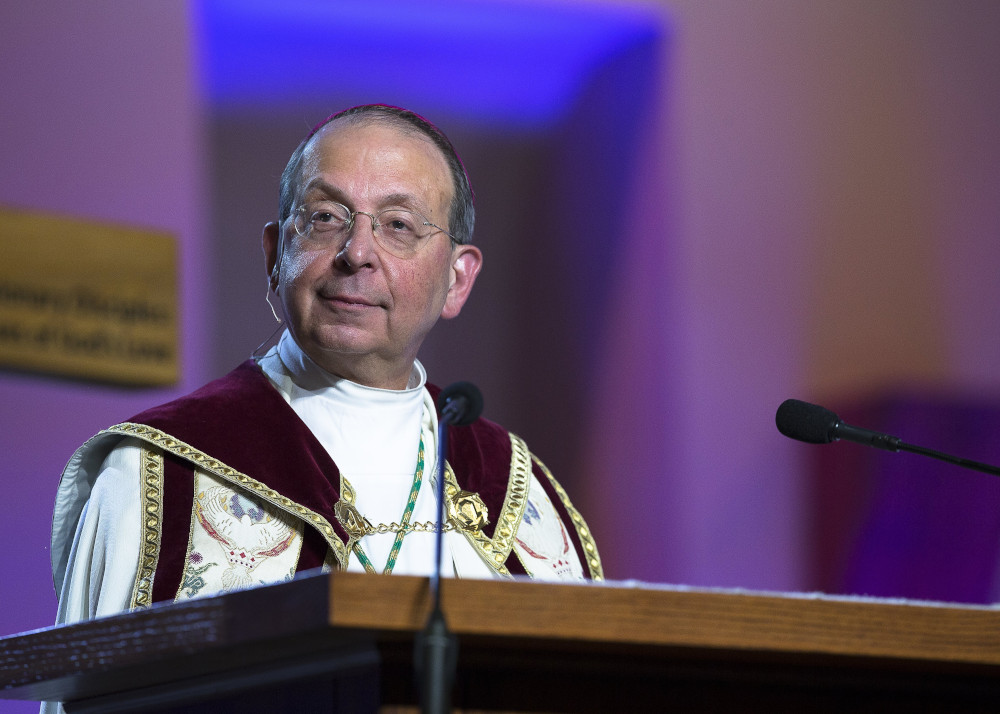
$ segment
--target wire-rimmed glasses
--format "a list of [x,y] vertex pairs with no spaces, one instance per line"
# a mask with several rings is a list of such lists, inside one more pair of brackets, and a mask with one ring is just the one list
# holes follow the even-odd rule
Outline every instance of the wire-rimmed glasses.
[[362,211],[352,211],[345,205],[332,201],[311,201],[300,206],[293,212],[293,226],[300,236],[318,242],[328,242],[342,238],[350,233],[357,215],[361,214],[370,217],[375,239],[380,246],[396,257],[409,258],[416,254],[429,237],[437,232],[444,232],[452,241],[457,242],[453,235],[429,221],[422,215],[412,210],[393,208],[386,209],[374,214]]

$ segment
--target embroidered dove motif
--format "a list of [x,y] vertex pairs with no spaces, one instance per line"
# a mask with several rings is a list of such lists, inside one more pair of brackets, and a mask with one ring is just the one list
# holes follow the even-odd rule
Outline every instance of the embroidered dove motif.
[[214,486],[197,494],[194,506],[196,519],[206,533],[220,544],[229,564],[227,570],[222,573],[223,591],[236,590],[260,584],[253,576],[253,572],[262,562],[283,552],[291,545],[295,537],[295,530],[270,514],[266,506],[260,505],[224,486]]

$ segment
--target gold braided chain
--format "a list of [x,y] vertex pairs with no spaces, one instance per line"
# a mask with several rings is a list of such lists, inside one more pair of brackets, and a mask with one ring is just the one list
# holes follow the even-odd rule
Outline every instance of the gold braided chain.
[[[369,535],[395,533],[401,532],[407,534],[414,532],[436,532],[438,527],[438,523],[433,521],[417,522],[407,523],[402,525],[395,522],[388,524],[380,523],[374,526],[365,519],[365,535]],[[443,530],[446,532],[457,530],[453,521],[450,520],[445,523]]]

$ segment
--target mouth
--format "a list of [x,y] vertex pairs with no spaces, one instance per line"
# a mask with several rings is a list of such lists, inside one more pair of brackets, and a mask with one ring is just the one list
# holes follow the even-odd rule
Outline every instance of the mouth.
[[364,308],[379,307],[378,303],[370,299],[358,295],[337,293],[332,295],[326,295],[321,293],[320,296],[324,301],[332,305],[340,307],[357,308]]

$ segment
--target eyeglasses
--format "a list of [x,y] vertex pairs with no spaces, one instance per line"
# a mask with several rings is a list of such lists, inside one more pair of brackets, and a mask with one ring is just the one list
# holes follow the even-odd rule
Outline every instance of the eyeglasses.
[[342,204],[330,201],[307,202],[296,209],[293,215],[293,224],[297,233],[304,238],[323,243],[339,239],[349,234],[354,224],[355,217],[360,214],[370,217],[375,239],[380,246],[396,257],[409,258],[416,254],[427,238],[437,232],[443,232],[453,241],[457,243],[455,237],[440,227],[428,221],[420,213],[402,209],[387,209],[375,214],[359,211],[352,211]]

